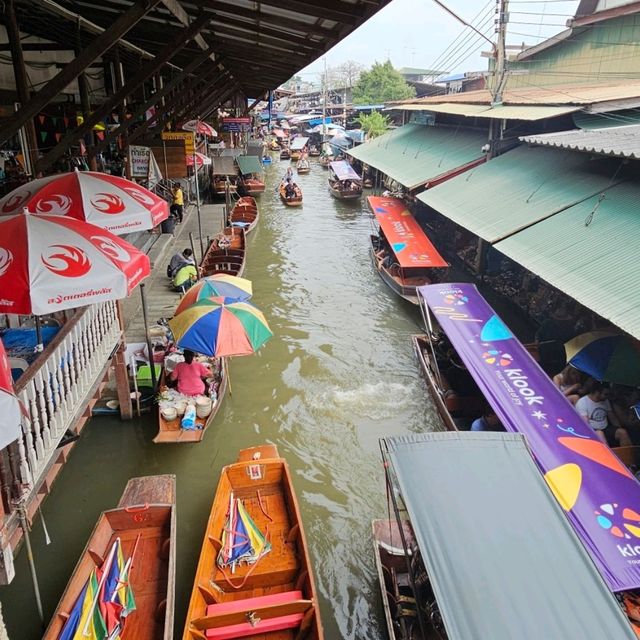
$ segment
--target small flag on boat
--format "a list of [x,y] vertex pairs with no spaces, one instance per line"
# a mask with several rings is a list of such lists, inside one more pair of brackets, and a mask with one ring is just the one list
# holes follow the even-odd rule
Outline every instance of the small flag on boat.
[[114,557],[103,585],[100,601],[100,609],[107,628],[107,640],[114,640],[118,638],[124,624],[124,620],[128,614],[136,608],[133,592],[128,581],[128,577],[130,570],[131,559],[124,561],[121,542],[118,537],[114,543]]
[[99,608],[95,606],[101,575],[101,570],[95,567],[91,574],[72,610],[68,619],[63,628],[58,640],[103,640],[108,636],[105,621]]

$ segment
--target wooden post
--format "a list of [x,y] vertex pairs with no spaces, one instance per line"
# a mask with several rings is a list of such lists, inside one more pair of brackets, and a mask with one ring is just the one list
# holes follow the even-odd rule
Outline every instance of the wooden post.
[[[117,396],[119,402],[120,416],[122,420],[130,420],[133,416],[133,411],[127,365],[125,357],[125,344],[121,343],[113,358],[113,365],[115,373]],[[132,371],[132,375],[136,375],[136,371]]]
[[[23,53],[15,10],[14,0],[7,0],[4,4],[5,25],[7,30],[18,97],[19,102],[23,105],[29,102],[30,96]],[[38,145],[33,116],[24,122],[27,144],[27,152],[29,156],[26,160],[28,166],[30,166],[35,177],[35,168],[38,157]]]
[[[79,74],[77,81],[79,89],[83,119],[86,120],[91,116],[91,108],[88,81],[84,72]],[[93,129],[85,135],[85,141],[87,149],[88,163],[91,171],[98,171],[95,150],[95,139]],[[76,49],[76,57],[81,52]]]

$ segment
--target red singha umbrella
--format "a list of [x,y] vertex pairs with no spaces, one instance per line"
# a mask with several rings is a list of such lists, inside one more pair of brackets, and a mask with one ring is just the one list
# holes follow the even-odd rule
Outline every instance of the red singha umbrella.
[[4,448],[19,437],[21,433],[21,416],[23,412],[21,404],[14,392],[12,376],[10,367],[3,344],[0,340],[0,414],[3,418],[0,421],[0,449]]
[[29,314],[40,315],[53,312],[126,297],[150,272],[150,259],[131,244],[111,233],[94,225],[65,216],[35,215],[25,213],[0,219],[0,313]]
[[25,208],[31,213],[42,215],[59,215],[85,221],[119,235],[135,231],[151,229],[169,216],[168,203],[146,189],[124,178],[96,172],[75,172],[54,175],[35,180],[19,187],[0,200],[0,216],[20,214]]
[[213,127],[205,122],[198,120],[191,120],[186,122],[182,125],[182,129],[186,131],[196,132],[196,133],[210,137],[216,137],[217,133]]

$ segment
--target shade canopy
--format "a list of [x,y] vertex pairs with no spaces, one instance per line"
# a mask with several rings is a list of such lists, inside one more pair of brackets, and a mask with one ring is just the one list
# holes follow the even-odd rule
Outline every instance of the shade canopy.
[[375,216],[401,267],[406,268],[444,267],[449,265],[446,261],[438,252],[401,199],[388,197],[369,196],[367,199],[370,207]]
[[38,315],[126,297],[150,272],[150,262],[148,256],[126,241],[96,226],[64,216],[25,214],[0,219],[0,313],[29,314]]
[[598,437],[479,293],[474,285],[463,283],[420,286],[418,290],[505,429],[523,434],[549,486],[606,582],[614,592],[640,588],[640,564],[636,563],[637,549],[640,553],[640,484],[614,453]]
[[76,171],[63,174],[55,174],[26,183],[0,199],[0,216],[20,214],[25,209],[34,214],[65,216],[85,221],[119,235],[132,232],[151,229],[168,217],[169,210],[167,202],[150,191],[125,178],[97,172],[81,172]]
[[20,402],[14,393],[12,373],[8,358],[2,342],[0,339],[0,414],[3,418],[0,421],[0,448],[4,448],[19,437],[21,433],[21,425],[22,413]]
[[174,316],[178,314],[196,302],[203,299],[221,299],[226,303],[248,300],[252,295],[252,285],[251,281],[240,277],[222,273],[218,273],[201,279],[186,291],[175,310]]
[[290,150],[294,151],[297,150],[302,150],[306,145],[309,139],[308,137],[298,136],[292,140],[290,146]]
[[203,135],[210,137],[217,137],[217,132],[213,127],[207,123],[200,120],[191,120],[186,122],[182,125],[182,129],[186,131],[191,131]]
[[248,156],[239,156],[236,160],[241,174],[246,175],[252,174],[259,173],[263,172],[263,168],[261,163],[259,159],[255,156]]
[[444,177],[451,172],[466,166],[484,162],[485,156],[481,149],[487,143],[486,134],[480,131],[460,127],[428,126],[408,124],[346,151],[348,155],[361,161],[386,174],[392,179],[409,189],[413,189]]
[[354,180],[361,181],[362,178],[358,174],[353,168],[349,162],[343,160],[341,161],[334,161],[330,163],[331,169],[336,176],[340,181],[345,180]]
[[417,433],[382,440],[383,451],[403,500],[450,640],[598,638],[634,638],[635,634],[617,602],[601,578],[543,482],[522,436],[516,433]]
[[217,157],[213,157],[213,174],[216,175],[229,176],[233,176],[237,175],[237,171],[235,165],[235,159],[232,157],[222,156]]
[[197,152],[193,154],[186,154],[186,165],[192,167],[194,166],[194,157],[197,164],[198,168],[208,165],[212,165],[212,159],[204,154]]

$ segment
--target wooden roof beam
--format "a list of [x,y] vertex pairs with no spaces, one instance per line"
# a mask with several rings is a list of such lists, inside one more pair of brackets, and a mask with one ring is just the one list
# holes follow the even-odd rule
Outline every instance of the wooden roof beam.
[[48,104],[90,64],[107,51],[149,11],[162,0],[138,0],[125,12],[106,30],[95,38],[89,46],[82,50],[76,58],[42,87],[27,103],[0,125],[0,144],[4,143],[11,137],[30,119],[34,117]]
[[[287,39],[274,38],[261,34],[257,37],[253,34],[240,31],[234,28],[217,25],[209,27],[210,33],[237,38],[244,38],[245,40],[233,40],[248,46],[268,46],[278,50],[293,53],[298,52],[303,45],[306,52],[312,53],[316,51],[312,46],[307,43],[305,45],[295,44],[290,44],[287,46]],[[254,42],[257,38],[258,43]]]
[[[291,63],[292,65],[300,64],[301,68],[307,65],[310,57],[292,53],[266,44],[262,45],[253,45],[236,40],[226,38],[216,37],[216,48],[222,53],[236,52],[245,54],[251,63],[256,64],[261,64],[267,59],[269,62],[284,63],[280,65],[284,69],[290,70]],[[269,60],[269,56],[279,55],[278,61]]]
[[[185,10],[178,0],[162,0],[162,4],[180,21],[183,26],[188,26],[192,19],[188,13]],[[202,35],[198,34],[194,39],[202,51],[209,48],[207,43]],[[215,60],[215,55],[211,53],[211,61]]]
[[[358,10],[354,11],[348,11],[344,2],[333,3],[333,8],[328,8],[325,0],[311,4],[298,0],[263,0],[260,6],[273,7],[318,18],[324,18],[342,24],[357,25],[362,19],[362,12]],[[355,10],[357,5],[353,5]]]

